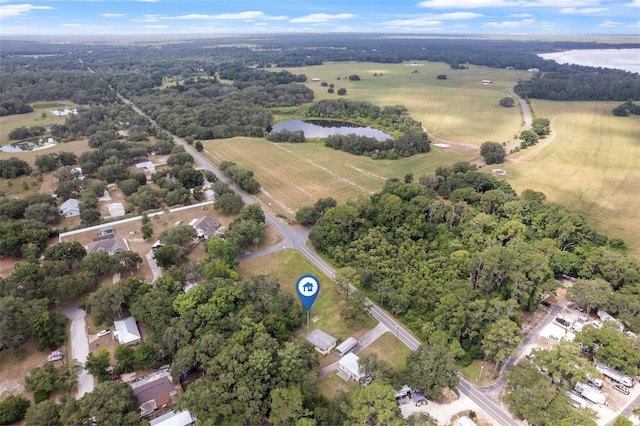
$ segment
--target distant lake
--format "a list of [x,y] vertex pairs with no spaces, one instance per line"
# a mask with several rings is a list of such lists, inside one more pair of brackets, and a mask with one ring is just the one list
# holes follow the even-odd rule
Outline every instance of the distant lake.
[[635,48],[633,49],[597,49],[571,50],[562,52],[544,53],[537,55],[545,59],[550,59],[562,64],[566,63],[587,66],[620,69],[636,73],[640,73],[640,49]]
[[393,136],[374,128],[361,126],[356,124],[323,120],[285,120],[272,126],[272,132],[277,132],[282,130],[295,131],[303,131],[306,138],[325,138],[329,136],[338,134],[342,135],[353,134],[370,137],[382,141],[389,139],[393,139]]
[[37,141],[27,141],[9,144],[0,147],[0,152],[11,153],[34,151],[51,147],[57,144],[51,137],[47,139],[41,139]]

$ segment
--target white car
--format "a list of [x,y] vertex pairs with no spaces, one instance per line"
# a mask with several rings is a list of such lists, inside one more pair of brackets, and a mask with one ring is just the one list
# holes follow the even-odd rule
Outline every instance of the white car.
[[111,330],[109,329],[104,329],[97,333],[97,337],[102,337],[107,335],[111,333]]
[[595,320],[597,321],[592,321],[591,324],[592,325],[597,328],[599,329],[602,328],[603,324],[601,321]]
[[47,358],[47,362],[51,362],[63,359],[64,355],[62,352],[58,351],[53,351]]

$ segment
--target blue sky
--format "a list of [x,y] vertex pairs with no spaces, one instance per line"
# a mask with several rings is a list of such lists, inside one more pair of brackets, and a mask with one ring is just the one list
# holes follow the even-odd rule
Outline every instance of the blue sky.
[[509,34],[628,34],[640,36],[640,0],[413,0],[265,0],[259,1],[237,0],[0,0],[0,36],[31,35],[86,35],[103,36],[135,34],[159,35],[182,34],[229,34],[307,32],[365,32]]

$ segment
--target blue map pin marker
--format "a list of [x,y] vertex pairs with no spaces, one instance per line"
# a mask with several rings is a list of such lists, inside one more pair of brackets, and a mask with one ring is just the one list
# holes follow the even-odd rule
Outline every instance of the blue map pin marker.
[[320,290],[320,285],[319,281],[315,276],[311,275],[303,275],[297,280],[296,287],[297,293],[303,305],[307,311],[311,311],[310,310],[313,304],[317,297]]

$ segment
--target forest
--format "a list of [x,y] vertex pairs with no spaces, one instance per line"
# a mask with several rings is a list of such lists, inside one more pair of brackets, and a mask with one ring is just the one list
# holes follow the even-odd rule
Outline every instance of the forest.
[[587,279],[601,279],[608,283],[612,294],[604,303],[601,297],[599,307],[615,314],[636,329],[640,326],[640,261],[625,254],[624,244],[599,232],[580,217],[559,204],[546,202],[544,194],[529,190],[518,196],[506,182],[476,171],[467,163],[440,167],[435,174],[420,177],[419,181],[392,179],[387,182],[383,191],[370,197],[360,197],[326,211],[313,227],[309,237],[316,249],[328,256],[339,266],[354,268],[357,272],[355,282],[377,302],[404,321],[425,342],[435,332],[446,332],[448,344],[457,361],[464,365],[483,356],[482,341],[489,327],[501,318],[520,323],[519,310],[534,311],[540,302],[541,295],[557,288],[555,277],[562,274]]

